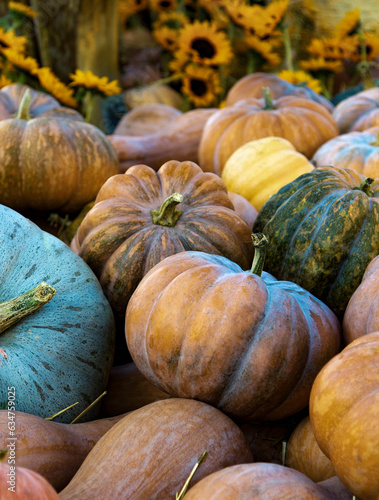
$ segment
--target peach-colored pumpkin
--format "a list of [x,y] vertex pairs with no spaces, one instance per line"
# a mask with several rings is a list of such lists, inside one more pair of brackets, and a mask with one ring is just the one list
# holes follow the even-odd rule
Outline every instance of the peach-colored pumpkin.
[[379,88],[377,87],[364,90],[341,101],[335,108],[332,113],[341,134],[352,131],[362,131],[374,126],[379,125]]

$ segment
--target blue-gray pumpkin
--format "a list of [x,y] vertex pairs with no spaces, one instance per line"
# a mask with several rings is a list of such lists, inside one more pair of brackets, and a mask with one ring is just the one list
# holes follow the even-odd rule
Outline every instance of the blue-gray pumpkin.
[[[88,265],[65,244],[52,235],[42,230],[29,220],[10,208],[0,205],[0,300],[1,304],[21,295],[43,282],[47,282],[56,291],[52,298],[37,311],[23,318],[0,333],[0,402],[9,404],[17,410],[44,417],[50,416],[72,404],[79,403],[56,419],[62,422],[70,422],[103,392],[106,387],[114,356],[115,326],[112,310],[102,291],[97,279]],[[101,407],[96,405],[83,416],[83,420],[90,420],[96,417]]]

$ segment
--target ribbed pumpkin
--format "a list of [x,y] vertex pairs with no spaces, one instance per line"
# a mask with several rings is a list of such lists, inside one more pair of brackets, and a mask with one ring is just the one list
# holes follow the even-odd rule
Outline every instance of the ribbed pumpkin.
[[65,119],[59,116],[42,116],[31,119],[28,114],[30,94],[26,91],[16,117],[0,121],[0,202],[18,211],[32,210],[45,211],[59,210],[66,212],[74,212],[79,210],[88,202],[93,200],[101,186],[109,177],[119,172],[119,165],[116,152],[103,132],[93,125],[72,119]]
[[225,256],[232,259],[245,269],[251,264],[253,250],[249,225],[234,211],[223,182],[216,174],[204,173],[198,165],[189,161],[180,162],[172,160],[162,165],[158,172],[145,165],[137,165],[110,179],[100,189],[94,206],[82,221],[71,244],[71,248],[87,262],[99,279],[105,293],[115,311],[124,314],[129,298],[146,272],[167,256],[186,250],[198,250]]
[[[10,396],[8,388],[14,386],[16,410],[44,417],[48,417],[76,402],[75,416],[81,412],[105,390],[113,360],[115,337],[115,326],[112,311],[93,272],[68,246],[53,236],[41,230],[29,220],[10,208],[0,205],[0,402],[6,402]],[[45,297],[32,292],[14,304],[12,300],[35,288],[46,280],[51,287],[39,287],[45,295],[50,289],[50,301],[44,304]],[[95,419],[100,409],[98,404],[83,416],[83,420]],[[59,422],[71,422],[72,414],[68,411],[57,417]],[[21,311],[32,314],[21,317]],[[43,305],[38,311],[34,308],[39,305]]]
[[343,333],[344,341],[348,344],[358,338],[371,332],[379,331],[379,256],[377,256],[368,265],[363,276],[362,281],[350,299],[343,318]]
[[362,131],[377,125],[379,125],[379,88],[375,87],[360,92],[343,100],[337,105],[332,113],[341,134],[352,131]]
[[95,445],[69,484],[60,494],[60,500],[124,499],[129,500],[171,500],[180,492],[193,468],[200,458],[206,453],[190,483],[193,484],[211,473],[230,465],[252,462],[253,458],[248,444],[242,432],[234,422],[220,411],[204,403],[188,399],[170,398],[150,404],[128,414],[110,429]]
[[264,99],[252,98],[241,100],[214,113],[205,124],[199,146],[199,163],[204,170],[215,172],[220,176],[226,162],[233,152],[247,142],[271,136],[282,137],[292,143],[296,150],[310,159],[318,148],[327,141],[338,135],[338,128],[331,114],[322,105],[307,99],[291,96],[281,97],[273,100],[266,89]]
[[278,420],[294,414],[307,406],[311,384],[320,369],[340,348],[340,326],[333,313],[321,302],[293,283],[277,281],[265,272],[260,278],[264,237],[254,235],[257,244],[252,272],[244,271],[236,264],[225,257],[197,252],[183,252],[167,258],[155,266],[142,280],[130,300],[126,311],[125,330],[129,351],[138,369],[154,384],[176,397],[194,398],[215,406],[231,416],[251,420]]
[[300,472],[293,469],[276,464],[258,462],[254,463],[230,466],[209,475],[190,488],[185,496],[186,500],[267,500],[293,499],[302,500],[351,500],[352,495],[339,481],[317,484]]
[[15,83],[2,88],[0,91],[0,120],[15,118],[21,103],[24,92],[28,89],[31,97],[29,111],[30,119],[45,116],[43,117],[59,118],[67,120],[72,120],[84,122],[84,117],[77,111],[71,108],[62,106],[57,100],[47,93],[37,91],[26,85]]
[[366,500],[377,500],[379,490],[379,392],[379,332],[372,332],[353,341],[339,354],[329,361],[318,374],[313,384],[310,399],[309,412],[316,439],[321,449],[330,459],[338,477],[355,495]]
[[350,168],[367,177],[379,178],[379,127],[373,127],[361,132],[351,132],[337,136],[324,144],[318,149],[312,159],[312,162],[316,167],[329,165],[338,168]]
[[294,96],[309,99],[323,105],[331,113],[334,108],[333,104],[328,99],[314,91],[306,85],[295,85],[271,73],[258,72],[254,72],[243,77],[236,82],[227,93],[226,100],[226,106],[234,104],[240,100],[248,98],[263,98],[263,87],[269,87],[273,99],[286,96]]
[[288,141],[280,137],[268,137],[248,142],[240,147],[229,157],[222,171],[222,177],[229,191],[237,193],[243,196],[259,211],[265,202],[282,187],[302,174],[312,171],[314,168],[310,161],[303,155],[295,150],[294,146]]
[[267,201],[259,213],[254,226],[254,231],[263,232],[270,241],[266,261],[266,269],[278,279],[294,281],[326,303],[337,315],[341,320],[348,302],[361,280],[368,263],[379,253],[379,179],[366,178],[353,170],[328,167],[321,167],[299,177],[285,186]]

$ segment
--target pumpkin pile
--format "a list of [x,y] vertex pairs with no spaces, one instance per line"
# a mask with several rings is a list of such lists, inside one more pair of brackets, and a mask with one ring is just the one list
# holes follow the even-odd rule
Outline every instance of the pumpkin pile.
[[[229,90],[224,108],[183,111],[159,101],[134,106],[120,122],[114,134],[106,135],[76,112],[60,106],[54,99],[17,83],[0,90],[0,404],[0,498],[11,498],[15,487],[21,498],[76,500],[95,499],[218,500],[302,498],[307,499],[379,499],[379,180],[377,100],[375,88],[335,105],[304,86],[290,85],[274,75],[260,73],[244,76]],[[66,222],[65,231],[41,228],[37,216]]]

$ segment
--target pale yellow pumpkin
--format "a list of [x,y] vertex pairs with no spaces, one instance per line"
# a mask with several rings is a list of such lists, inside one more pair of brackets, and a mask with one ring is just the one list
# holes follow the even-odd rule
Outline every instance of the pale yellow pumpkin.
[[312,163],[302,154],[296,151],[295,147],[286,139],[274,136],[251,141],[241,146],[230,156],[225,165],[221,175],[229,191],[242,195],[259,211],[265,202],[282,187],[295,179],[299,176],[314,169]]

